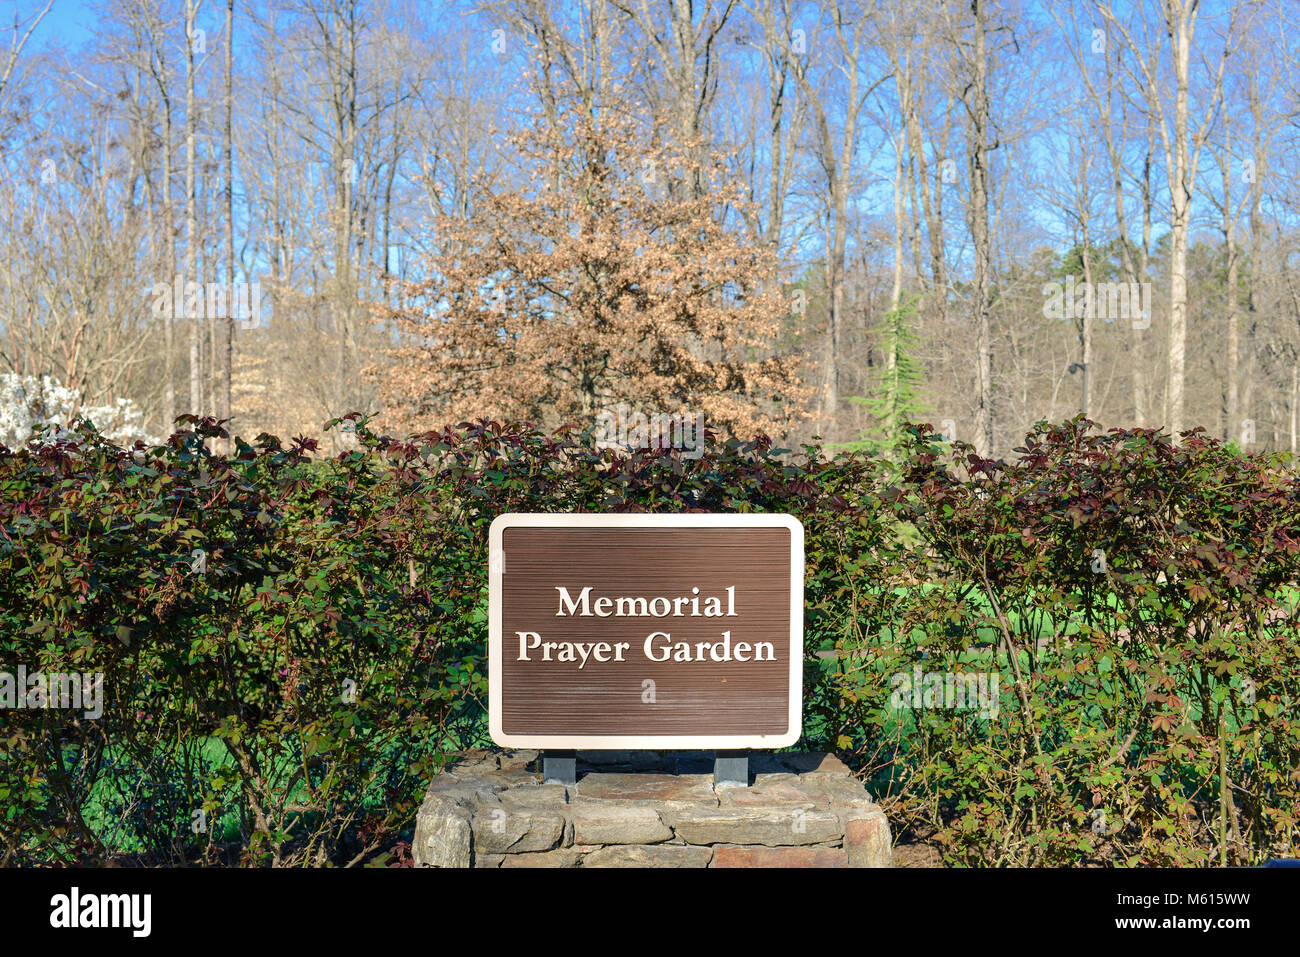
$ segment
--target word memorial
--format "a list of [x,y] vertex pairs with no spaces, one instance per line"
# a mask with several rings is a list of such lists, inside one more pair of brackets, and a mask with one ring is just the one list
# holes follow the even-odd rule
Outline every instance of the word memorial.
[[571,749],[776,748],[791,746],[801,734],[803,566],[803,526],[787,515],[652,514],[505,514],[494,520],[490,533],[490,642],[489,655],[490,729],[493,740],[504,747]]

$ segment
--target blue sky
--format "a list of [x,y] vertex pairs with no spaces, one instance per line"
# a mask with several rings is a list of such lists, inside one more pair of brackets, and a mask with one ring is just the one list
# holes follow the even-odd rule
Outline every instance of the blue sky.
[[[54,0],[51,8],[32,36],[32,49],[43,50],[52,40],[71,47],[78,47],[91,38],[99,21],[99,11],[105,4],[91,0]],[[43,0],[18,0],[17,4],[5,3],[4,22],[11,25],[15,9],[20,19],[27,19],[39,12],[45,5]]]
[[[102,18],[111,15],[112,5],[109,0],[54,0],[51,8],[33,35],[30,50],[35,53],[55,45],[69,49],[75,58],[77,48],[93,41]],[[883,155],[876,161],[882,176],[860,186],[854,202],[866,211],[888,209],[892,206],[892,191],[888,178],[892,173],[892,158]],[[224,28],[225,4],[222,0],[205,0],[199,13],[199,25],[212,37],[218,36]],[[15,11],[21,20],[29,18],[44,7],[46,0],[0,0],[0,22],[12,22]],[[1046,234],[1059,233],[1062,228],[1050,211],[1034,210],[1032,218]],[[1205,31],[1210,14],[1223,11],[1227,0],[1206,0],[1200,33]],[[858,172],[866,179],[866,171],[871,167],[870,144],[864,142],[864,153],[858,160],[864,165]],[[1030,20],[1042,21],[1043,10],[1031,4],[1027,11]],[[436,18],[447,6],[435,0],[428,11]],[[1042,150],[1042,143],[1028,144],[1031,150]],[[1207,168],[1203,173],[1208,177],[1216,176],[1216,171]],[[250,0],[238,0],[241,8],[249,6]],[[252,6],[259,6],[257,0],[251,0]],[[553,0],[559,5],[568,0]],[[1005,158],[997,155],[995,163]]]

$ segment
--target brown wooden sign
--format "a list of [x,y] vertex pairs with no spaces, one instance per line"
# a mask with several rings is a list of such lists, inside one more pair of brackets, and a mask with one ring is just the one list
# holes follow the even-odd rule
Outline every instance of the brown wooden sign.
[[611,749],[638,748],[775,748],[793,745],[801,734],[803,583],[803,526],[787,515],[658,514],[505,514],[494,520],[490,532],[490,646],[489,650],[490,734],[503,747]]

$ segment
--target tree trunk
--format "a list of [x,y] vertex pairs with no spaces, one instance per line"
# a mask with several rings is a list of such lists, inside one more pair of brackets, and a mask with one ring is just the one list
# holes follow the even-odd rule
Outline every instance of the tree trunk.
[[[196,207],[196,157],[197,117],[195,99],[195,83],[196,69],[194,51],[194,34],[197,9],[196,0],[186,0],[184,23],[186,58],[186,148],[185,172],[186,232],[185,285],[196,280],[198,241]],[[202,399],[199,332],[201,315],[188,315],[189,327],[189,413],[202,414]]]
[[[151,68],[161,101],[163,130],[161,183],[162,213],[165,247],[165,283],[174,288],[174,282],[178,274],[175,244],[175,224],[171,188],[173,170],[172,147],[173,123],[171,98],[168,90],[166,60],[153,22],[149,22],[148,28],[153,48],[151,55]],[[175,331],[177,319],[175,312],[176,304],[174,298],[164,317],[163,395],[163,439],[171,435],[176,415],[175,372]]]
[[231,437],[226,444],[227,453],[234,452],[234,436],[232,418],[232,394],[235,268],[234,263],[233,197],[233,46],[234,0],[227,0],[226,18],[224,96],[224,171],[223,198],[225,226],[225,257],[226,315],[223,323],[219,351],[221,355],[221,382],[220,417],[226,420]]
[[1189,100],[1189,69],[1191,38],[1190,13],[1197,0],[1167,0],[1167,16],[1173,51],[1173,64],[1175,76],[1174,161],[1169,184],[1171,195],[1170,262],[1170,307],[1168,345],[1168,373],[1165,408],[1166,426],[1175,437],[1184,427],[1184,399],[1187,311],[1187,248],[1191,201],[1189,160],[1187,139]]
[[1088,199],[1085,199],[1083,215],[1083,255],[1084,279],[1087,289],[1092,290],[1089,300],[1089,307],[1085,309],[1080,321],[1081,355],[1081,387],[1080,410],[1085,417],[1091,416],[1091,402],[1090,375],[1092,364],[1092,322],[1097,303],[1095,292],[1090,243],[1089,215],[1086,207]]
[[1225,134],[1225,143],[1220,166],[1223,192],[1223,228],[1227,261],[1226,296],[1227,330],[1227,386],[1226,417],[1224,440],[1230,439],[1240,427],[1239,356],[1240,349],[1239,334],[1239,303],[1238,292],[1239,270],[1235,228],[1235,211],[1232,204],[1230,134]]
[[991,257],[989,219],[988,145],[989,105],[987,85],[988,71],[985,0],[971,0],[974,25],[974,73],[970,107],[970,141],[968,155],[971,183],[971,227],[975,258],[974,303],[976,326],[976,358],[978,401],[975,435],[976,452],[983,456],[991,456],[994,448],[995,422],[992,376],[991,335]]

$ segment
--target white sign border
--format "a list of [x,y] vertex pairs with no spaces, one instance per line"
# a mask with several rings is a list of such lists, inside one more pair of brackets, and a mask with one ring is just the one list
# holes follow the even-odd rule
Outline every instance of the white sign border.
[[[489,531],[489,734],[496,745],[512,748],[583,750],[728,750],[785,748],[794,745],[802,735],[804,543],[803,524],[791,514],[774,513],[505,513],[492,520]],[[791,531],[791,575],[789,720],[787,732],[781,735],[585,735],[506,734],[503,729],[501,677],[503,648],[502,615],[503,532],[508,527],[553,528],[612,528],[687,527],[695,528],[778,527]]]

